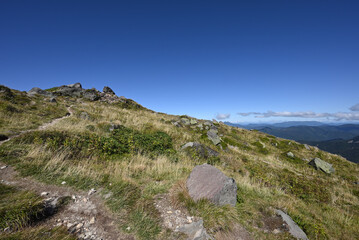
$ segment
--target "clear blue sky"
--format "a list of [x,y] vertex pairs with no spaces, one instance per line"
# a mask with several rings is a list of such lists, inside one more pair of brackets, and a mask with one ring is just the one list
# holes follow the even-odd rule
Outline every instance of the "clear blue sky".
[[[31,1],[1,0],[0,5],[0,83],[16,89],[28,90],[35,86],[45,89],[54,86],[79,82],[86,88],[96,87],[101,90],[104,85],[108,85],[119,95],[134,99],[141,104],[156,111],[174,114],[187,114],[194,117],[212,119],[218,114],[223,118],[230,114],[229,121],[239,121],[326,120],[321,118],[311,118],[312,115],[303,113],[311,110],[316,117],[320,113],[327,113],[334,119],[338,112],[350,113],[348,120],[359,120],[359,113],[348,109],[359,102],[359,1],[290,0],[234,1],[185,0],[141,1],[93,1],[85,0]],[[256,115],[241,116],[237,113],[257,112]],[[289,118],[284,115],[297,116]],[[273,115],[266,112],[273,111]]]

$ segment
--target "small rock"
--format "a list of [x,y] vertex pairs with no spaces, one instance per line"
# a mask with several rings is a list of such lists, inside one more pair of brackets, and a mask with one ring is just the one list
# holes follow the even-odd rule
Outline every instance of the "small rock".
[[69,230],[71,228],[75,225],[73,223],[69,223],[66,225]]
[[95,222],[95,217],[92,217],[89,222],[90,224],[94,224]]
[[83,227],[83,223],[80,223],[76,225],[76,229],[79,229]]
[[293,237],[297,239],[308,240],[308,238],[302,229],[293,221],[291,217],[282,211],[280,210],[276,210],[277,215],[280,215],[285,223],[287,224],[289,228],[289,232]]
[[88,199],[87,198],[83,198],[83,202],[87,203],[88,201]]
[[282,232],[278,229],[275,229],[271,232],[274,234],[278,234]]
[[127,227],[126,230],[129,231],[132,229],[129,227]]
[[288,157],[293,158],[295,157],[293,153],[292,152],[288,152],[287,155]]
[[5,169],[9,166],[3,165],[5,166],[0,167],[1,170]]
[[39,195],[42,196],[46,196],[50,194],[47,192],[43,192]]
[[310,150],[310,147],[306,144],[304,144],[304,147],[308,150]]
[[64,181],[60,184],[65,185],[66,183],[66,181]]
[[180,210],[176,210],[175,212],[176,214],[180,214],[182,212]]
[[172,214],[172,211],[167,211],[168,214]]

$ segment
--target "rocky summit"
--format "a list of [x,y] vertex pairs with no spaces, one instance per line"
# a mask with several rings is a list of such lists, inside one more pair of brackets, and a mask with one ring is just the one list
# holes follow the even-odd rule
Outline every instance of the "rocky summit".
[[229,126],[219,121],[195,118],[187,115],[172,115],[153,111],[132,100],[115,94],[127,94],[105,85],[101,91],[94,88],[85,88],[85,84],[75,83],[44,89],[35,87],[26,92],[16,90],[0,85],[0,239],[65,239],[69,240],[82,239],[108,240],[127,239],[149,240],[164,239],[219,240],[288,239],[357,239],[359,235],[359,166],[339,156],[320,150],[316,147],[277,137],[255,130],[249,130]]

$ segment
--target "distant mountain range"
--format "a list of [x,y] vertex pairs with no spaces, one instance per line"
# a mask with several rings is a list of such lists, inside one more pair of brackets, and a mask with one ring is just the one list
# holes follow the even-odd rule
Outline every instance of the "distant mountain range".
[[293,140],[315,146],[321,149],[332,153],[339,154],[351,161],[355,162],[359,162],[359,124],[353,124],[331,125],[324,123],[313,121],[290,121],[292,122],[287,122],[271,124],[250,124],[244,125],[226,122],[229,125],[247,129],[256,129],[262,132],[279,137]]
[[316,146],[322,150],[324,150],[333,153],[338,154],[353,162],[359,163],[359,136],[349,140],[337,139],[336,139],[325,141],[318,142],[306,141],[300,141],[303,143],[310,144],[308,145]]

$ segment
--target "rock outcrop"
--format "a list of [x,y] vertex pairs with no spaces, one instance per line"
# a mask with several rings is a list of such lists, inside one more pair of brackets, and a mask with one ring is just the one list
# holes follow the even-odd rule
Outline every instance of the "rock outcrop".
[[187,180],[187,187],[189,194],[193,200],[197,201],[201,199],[207,199],[217,205],[224,205],[229,204],[235,206],[237,199],[237,186],[234,179],[230,178],[225,175],[218,169],[212,166],[207,164],[195,166]]
[[33,88],[26,93],[31,96],[37,95],[36,94],[45,96],[50,97],[54,96],[53,95],[53,93],[43,90],[37,87],[35,87]]
[[115,93],[110,87],[106,86],[104,87],[102,92],[106,94],[115,95]]
[[329,163],[324,161],[319,158],[315,158],[308,163],[308,164],[312,166],[316,169],[318,170],[319,169],[328,174],[336,172],[335,171],[335,170],[332,165],[332,164]]
[[189,142],[184,145],[183,145],[181,149],[184,150],[189,148],[194,149],[199,156],[200,157],[206,159],[212,157],[218,157],[219,155],[220,154],[216,151],[204,145],[197,142]]

